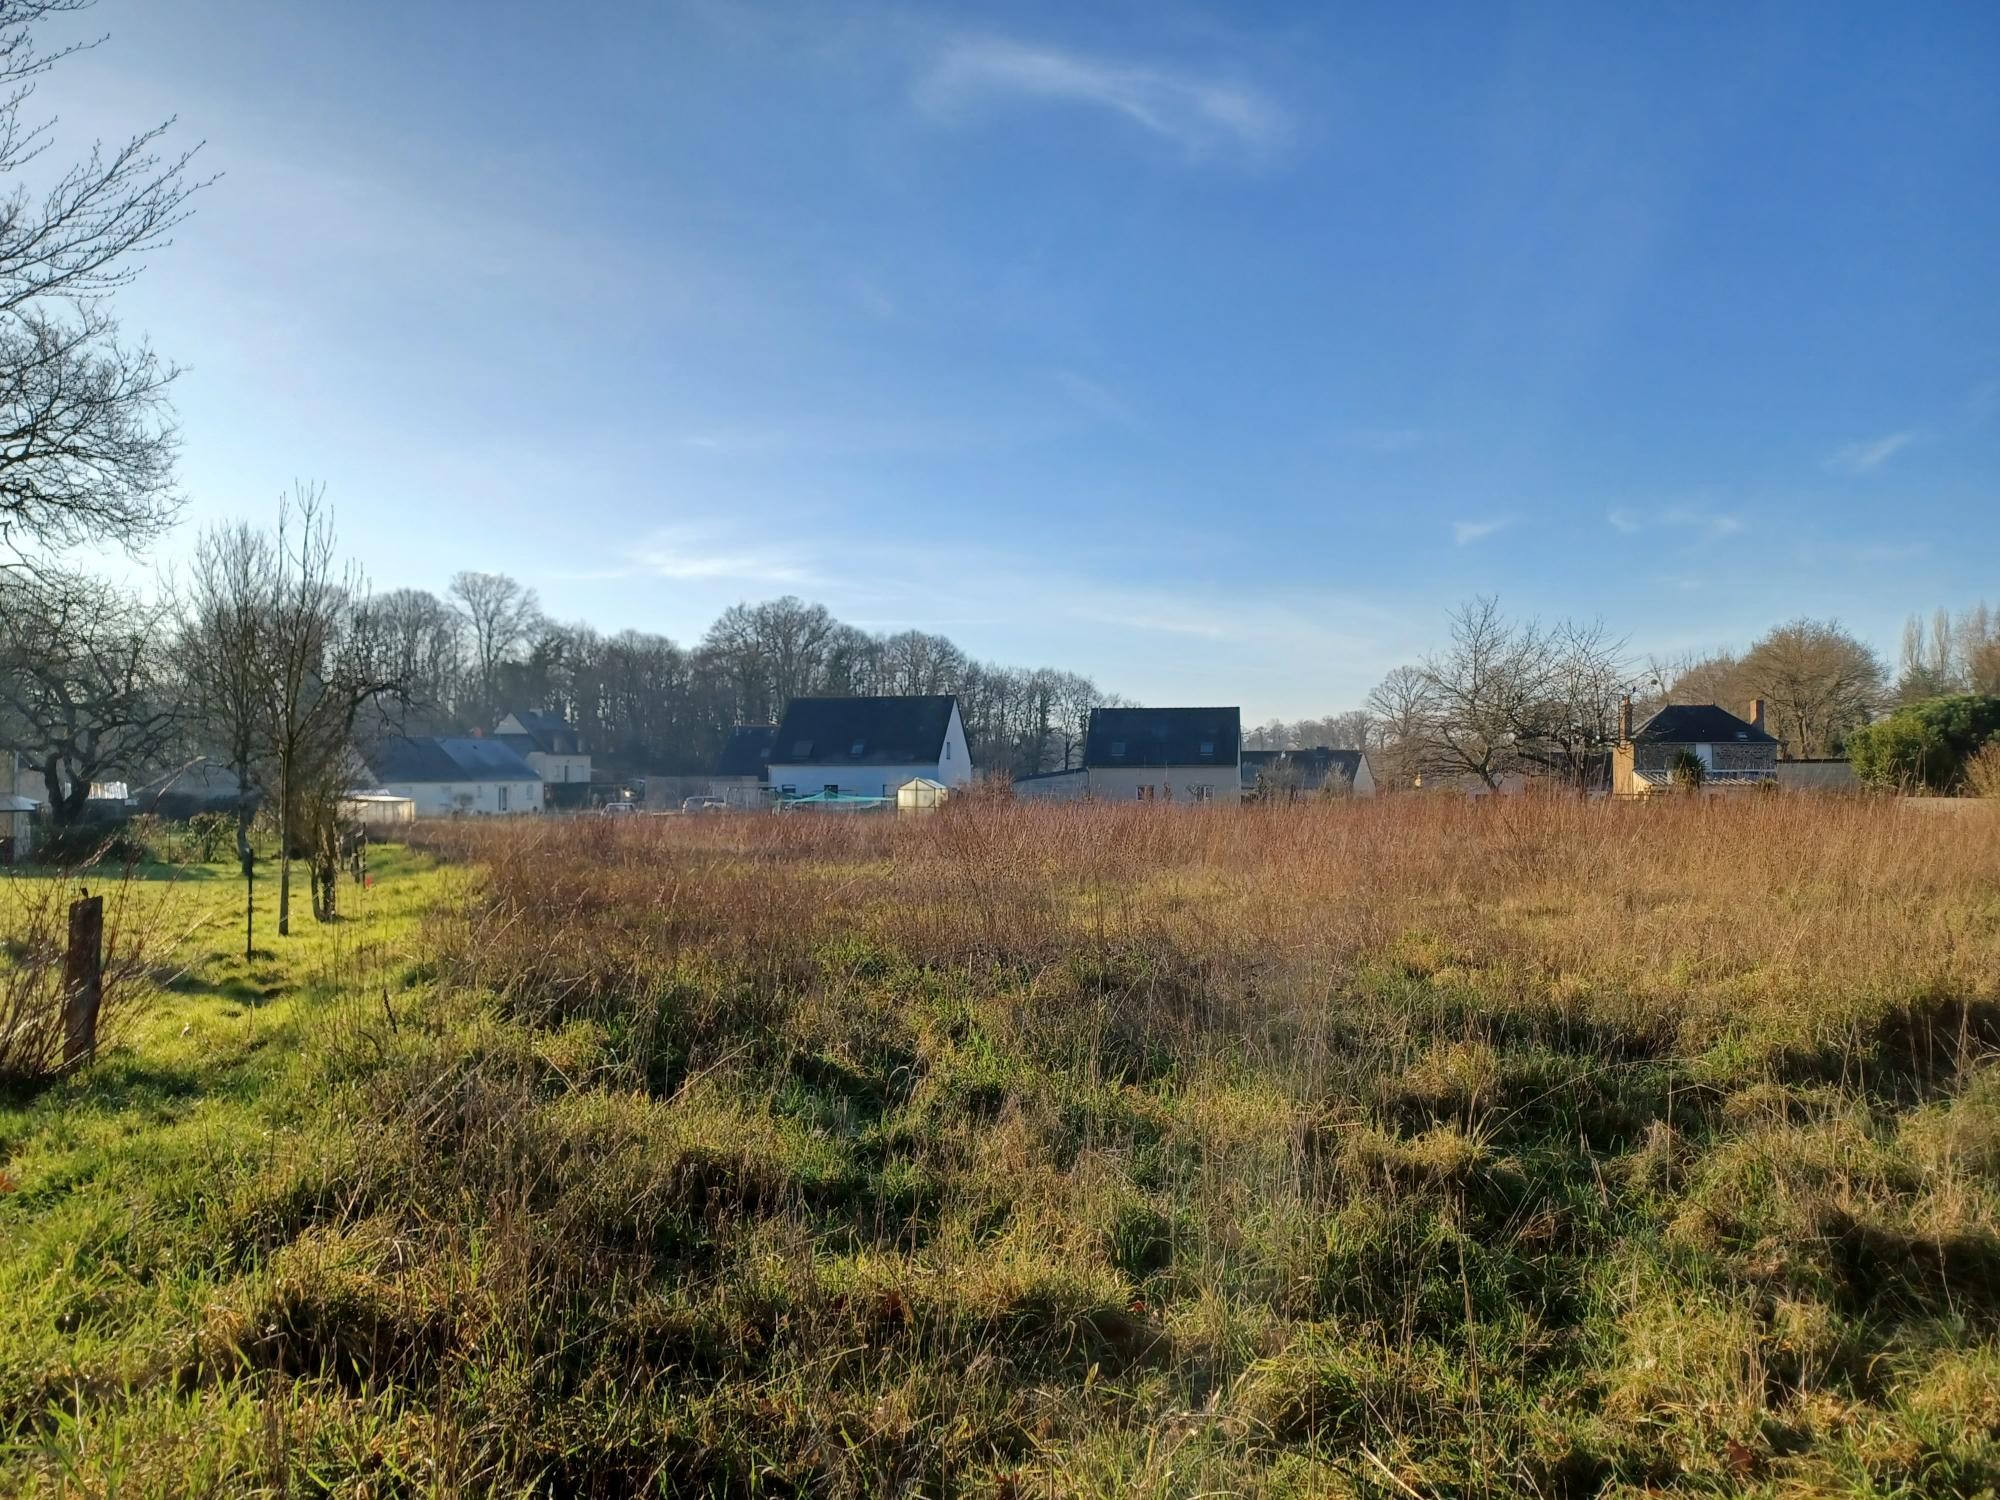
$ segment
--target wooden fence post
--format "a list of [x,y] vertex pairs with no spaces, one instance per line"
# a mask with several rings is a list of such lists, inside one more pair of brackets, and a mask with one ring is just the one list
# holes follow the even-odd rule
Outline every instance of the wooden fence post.
[[74,1068],[94,1058],[99,1010],[102,998],[103,896],[85,896],[70,905],[68,941],[64,967],[65,1068]]

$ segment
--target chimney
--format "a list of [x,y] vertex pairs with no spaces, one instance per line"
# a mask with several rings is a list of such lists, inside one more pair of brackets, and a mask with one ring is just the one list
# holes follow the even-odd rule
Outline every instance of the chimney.
[[1763,732],[1766,728],[1766,700],[1760,696],[1751,700],[1750,722],[1753,728]]
[[1626,694],[1621,699],[1619,711],[1619,729],[1618,740],[1620,744],[1630,743],[1632,736],[1632,700],[1630,695]]

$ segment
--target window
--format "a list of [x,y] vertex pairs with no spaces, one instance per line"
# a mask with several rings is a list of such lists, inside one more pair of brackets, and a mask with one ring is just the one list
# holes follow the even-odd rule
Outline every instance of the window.
[[1215,743],[1211,740],[1201,742],[1199,746],[1199,752],[1202,758],[1213,758],[1215,751]]
[[497,810],[503,812],[508,811],[508,796],[509,788],[503,784],[497,788]]
[[952,757],[952,748],[948,739],[944,745],[944,760],[949,761]]
[[865,741],[858,739],[852,742],[850,753],[851,758],[858,759],[863,755],[865,748]]
[[804,761],[809,759],[812,750],[813,742],[808,739],[795,741],[793,760]]
[[1153,800],[1154,788],[1150,785],[1141,785],[1135,788],[1137,800]]
[[1111,741],[1109,748],[1109,756],[1114,759],[1122,759],[1126,751],[1126,745],[1124,741]]
[[1213,788],[1212,784],[1195,784],[1188,788],[1191,799],[1197,802],[1206,802],[1212,799]]
[[836,797],[839,793],[839,785],[836,783],[823,784],[823,794],[829,797]]
[[795,785],[789,784],[779,787],[779,793],[782,798],[792,798],[797,796],[797,789]]

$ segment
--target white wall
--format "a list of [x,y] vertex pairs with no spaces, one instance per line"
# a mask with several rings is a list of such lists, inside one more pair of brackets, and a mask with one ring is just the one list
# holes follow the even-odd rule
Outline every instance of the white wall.
[[768,775],[771,789],[780,795],[782,787],[791,786],[798,797],[819,794],[829,785],[835,785],[841,794],[872,797],[893,796],[900,785],[913,777],[928,777],[949,786],[961,786],[968,777],[949,777],[947,763],[939,762],[900,765],[866,766],[838,765],[770,765]]
[[559,755],[532,750],[522,757],[528,765],[540,774],[544,782],[555,784],[589,783],[591,779],[591,757],[583,754]]
[[796,796],[820,794],[829,785],[836,785],[842,795],[893,796],[900,785],[913,777],[926,777],[954,789],[972,781],[972,764],[960,715],[954,703],[938,761],[895,765],[854,765],[782,764],[774,760],[768,765],[768,784],[775,795],[785,786],[794,786]]
[[1351,794],[1358,797],[1373,796],[1378,789],[1366,753],[1360,757],[1354,776]]
[[1138,788],[1151,785],[1155,800],[1171,798],[1174,803],[1193,803],[1198,800],[1194,788],[1202,786],[1210,787],[1209,800],[1216,802],[1239,802],[1242,796],[1240,766],[1235,757],[1199,766],[1142,767],[1138,766],[1091,768],[1088,772],[1089,796],[1104,801],[1138,801]]
[[417,817],[442,817],[462,814],[476,816],[541,812],[543,807],[543,788],[540,782],[519,780],[478,782],[383,782],[378,789],[413,800]]

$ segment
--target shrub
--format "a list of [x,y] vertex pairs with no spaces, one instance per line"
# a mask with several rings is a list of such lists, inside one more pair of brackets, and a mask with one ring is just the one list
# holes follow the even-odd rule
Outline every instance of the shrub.
[[[64,1071],[65,1014],[64,963],[68,937],[69,905],[77,891],[65,880],[26,880],[10,887],[13,898],[4,953],[0,953],[0,1084],[16,1087],[44,1082]],[[103,937],[102,989],[97,1021],[99,1046],[115,1031],[143,973],[152,935],[143,925],[130,922],[129,885],[120,884],[107,899]]]
[[1904,791],[1952,792],[1962,785],[1968,761],[2000,733],[2000,697],[1977,694],[1957,694],[1928,699],[1906,707],[1849,735],[1848,748],[1857,777],[1869,785]]
[[1676,789],[1693,792],[1700,789],[1705,780],[1707,767],[1693,751],[1681,750],[1675,756],[1671,764],[1671,777]]

